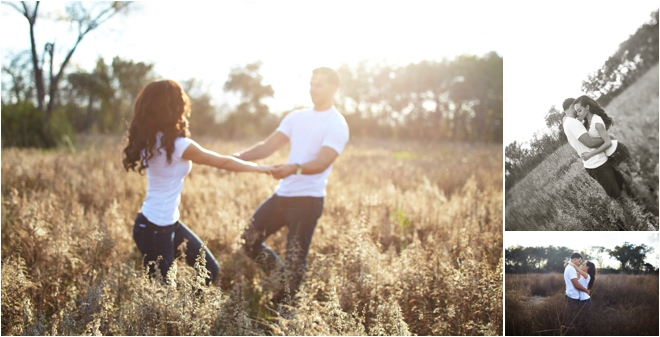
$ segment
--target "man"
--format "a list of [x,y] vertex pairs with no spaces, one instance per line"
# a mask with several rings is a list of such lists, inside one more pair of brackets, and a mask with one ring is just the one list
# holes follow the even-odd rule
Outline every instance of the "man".
[[[341,153],[349,138],[349,131],[345,118],[333,107],[333,97],[338,88],[339,78],[333,70],[324,67],[313,70],[310,86],[310,94],[314,107],[310,109],[294,111],[287,115],[281,122],[278,128],[265,140],[258,143],[248,150],[234,155],[242,160],[251,161],[266,158],[289,142],[291,146],[287,164],[276,167],[271,173],[277,179],[281,179],[273,194],[258,207],[243,234],[245,252],[269,275],[274,271],[284,271],[285,283],[281,290],[273,296],[272,301],[276,303],[288,298],[292,299],[301,283],[307,268],[306,258],[316,224],[323,211],[325,188],[333,163]],[[286,266],[280,259],[277,254],[264,243],[265,239],[284,226],[288,227]]]
[[[568,315],[564,317],[566,318],[564,323],[566,327],[576,327],[580,331],[584,331],[586,322],[585,319],[578,319],[577,317],[580,312],[581,304],[579,291],[589,294],[589,290],[580,285],[578,281],[578,274],[574,267],[569,264],[566,264],[564,272],[564,277],[566,290],[565,294],[565,298],[568,303],[567,310]],[[582,262],[582,256],[578,253],[573,253],[571,256],[571,261],[575,266],[580,266]]]
[[[582,291],[589,294],[589,290],[588,290],[578,283],[578,276],[577,272],[574,267],[569,264],[565,267],[564,273],[564,277],[566,288],[565,297],[568,302],[574,304],[579,304],[580,295],[578,291]],[[582,261],[582,256],[578,253],[573,253],[571,257],[571,261],[575,266],[580,266]]]
[[[565,113],[563,124],[564,130],[569,143],[577,152],[580,157],[583,152],[590,152],[593,148],[597,148],[605,142],[600,138],[591,138],[583,124],[576,118],[577,114],[573,106],[574,98],[569,98],[564,101],[563,106]],[[615,199],[621,197],[621,189],[623,185],[623,178],[612,166],[604,152],[595,155],[587,160],[583,160],[583,164],[588,174],[598,182],[605,190],[609,196]]]

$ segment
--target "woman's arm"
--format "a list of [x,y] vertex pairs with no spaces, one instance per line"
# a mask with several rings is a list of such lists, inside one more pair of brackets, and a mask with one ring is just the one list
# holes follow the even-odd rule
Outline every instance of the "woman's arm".
[[587,273],[582,270],[577,266],[571,262],[569,262],[570,265],[574,267],[577,272],[583,277],[586,279],[588,278],[588,273]]
[[212,166],[218,168],[236,172],[253,172],[270,173],[273,167],[265,165],[259,165],[255,163],[241,160],[237,158],[230,156],[221,155],[215,152],[203,148],[195,143],[191,143],[182,154],[182,158],[186,160],[190,160],[195,163],[199,164]]
[[612,145],[610,136],[605,129],[604,125],[600,123],[596,123],[595,127],[599,133],[600,136],[603,140],[603,144],[596,149],[590,152],[584,152],[581,156],[585,161],[589,159],[595,155],[604,151]]

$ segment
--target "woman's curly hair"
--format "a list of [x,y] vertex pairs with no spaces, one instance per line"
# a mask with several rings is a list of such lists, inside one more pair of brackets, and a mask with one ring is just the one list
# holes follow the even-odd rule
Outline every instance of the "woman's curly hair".
[[[134,116],[130,124],[127,137],[129,142],[124,150],[123,166],[127,171],[136,169],[141,175],[148,166],[148,161],[154,156],[154,152],[164,148],[167,156],[167,161],[171,164],[171,157],[174,150],[174,142],[179,137],[189,137],[188,121],[186,117],[190,115],[190,101],[188,96],[177,82],[170,80],[163,80],[150,83],[142,89],[138,95],[134,104]],[[155,149],[157,132],[162,132],[160,148]]]
[[[601,117],[605,125],[606,130],[609,130],[610,126],[614,124],[612,118],[608,116],[603,107],[601,107],[599,103],[593,99],[588,96],[584,95],[579,97],[575,100],[573,104],[579,104],[585,107],[589,105],[590,112]],[[590,126],[586,118],[585,117],[583,124],[588,131]]]

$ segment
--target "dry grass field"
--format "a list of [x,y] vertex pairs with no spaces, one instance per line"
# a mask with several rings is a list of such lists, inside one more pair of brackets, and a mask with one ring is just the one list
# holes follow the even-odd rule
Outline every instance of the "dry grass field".
[[[296,307],[272,308],[267,301],[276,288],[240,250],[240,234],[255,208],[271,193],[277,182],[267,175],[229,173],[196,164],[186,180],[180,208],[182,220],[204,240],[221,264],[221,277],[210,287],[204,286],[198,270],[179,261],[172,270],[173,283],[165,285],[148,280],[141,267],[141,259],[132,237],[132,225],[146,192],[146,177],[125,172],[121,165],[121,138],[81,138],[76,149],[59,149],[53,151],[2,149],[2,335],[271,335],[501,335],[503,327],[502,297],[502,146],[352,140],[335,165],[327,190],[325,209],[315,233],[309,255],[309,271]],[[251,145],[246,142],[219,142],[196,138],[199,143],[220,153],[231,153]],[[266,241],[279,253],[285,253],[286,228]],[[281,151],[269,163],[285,162],[285,151]]]
[[519,335],[527,336],[544,335],[579,335],[634,336],[658,336],[659,330],[658,319],[659,315],[658,276],[626,275],[597,275],[592,292],[592,307],[587,317],[581,311],[577,318],[567,312],[564,298],[565,286],[562,274],[556,274],[544,274],[506,275],[505,282],[506,323],[505,332],[506,336]]
[[609,198],[602,187],[587,174],[575,150],[567,144],[557,150],[506,193],[506,230],[620,230],[619,223],[626,223],[624,230],[640,230],[645,231],[658,229],[658,217],[648,210],[654,207],[657,213],[658,197],[658,66],[656,65],[623,93],[617,97],[604,109],[614,120],[615,124],[609,131],[626,145],[636,166],[633,170],[633,177],[637,189],[646,199],[634,200],[625,196],[621,202]]

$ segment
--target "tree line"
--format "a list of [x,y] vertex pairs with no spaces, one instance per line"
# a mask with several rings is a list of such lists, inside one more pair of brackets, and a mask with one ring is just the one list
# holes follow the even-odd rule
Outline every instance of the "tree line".
[[[67,51],[62,63],[55,62],[53,41],[38,46],[33,26],[44,16],[39,10],[39,2],[31,6],[22,1],[21,5],[6,3],[28,20],[30,31],[31,50],[9,56],[2,68],[2,146],[51,147],[61,142],[75,139],[75,133],[92,132],[116,134],[124,132],[126,121],[130,120],[132,103],[141,87],[160,76],[154,72],[154,64],[116,57],[111,60],[99,58],[94,69],[71,69],[70,60],[80,42],[97,27],[113,17],[127,14],[134,5],[130,2],[86,3],[69,3],[66,8],[66,19],[79,28],[74,45]],[[422,61],[401,66],[365,61],[352,65],[344,64],[337,70],[342,81],[335,105],[345,115],[353,136],[454,141],[502,142],[503,120],[502,93],[503,61],[497,53],[492,52],[482,56],[465,55],[439,61]],[[196,79],[178,79],[191,98],[192,109],[191,130],[192,134],[210,134],[226,138],[263,137],[276,128],[283,115],[295,109],[273,112],[261,101],[275,94],[273,87],[265,83],[259,71],[262,64],[257,61],[229,70],[223,90],[239,95],[241,102],[237,106],[215,105],[203,82]]]
[[[564,272],[564,262],[568,261],[573,253],[578,252],[583,256],[583,262],[590,261],[595,262],[599,273],[651,274],[658,275],[658,269],[648,262],[648,255],[654,251],[653,247],[643,244],[637,245],[627,242],[610,249],[600,246],[594,246],[585,251],[576,251],[563,246],[531,247],[525,247],[515,246],[505,249],[505,272],[514,274],[537,273],[551,273]],[[603,267],[604,259],[608,256],[620,262],[619,268]]]
[[[588,95],[595,98],[602,106],[606,106],[609,102],[632,84],[649,69],[658,63],[658,10],[651,13],[651,20],[643,25],[625,41],[621,43],[615,53],[611,55],[599,69],[588,75],[587,79],[582,82],[582,91]],[[562,123],[563,111],[552,105],[545,115],[546,129],[540,130],[527,142],[515,141],[505,147],[505,189],[508,190],[521,180],[548,156],[567,142]]]

